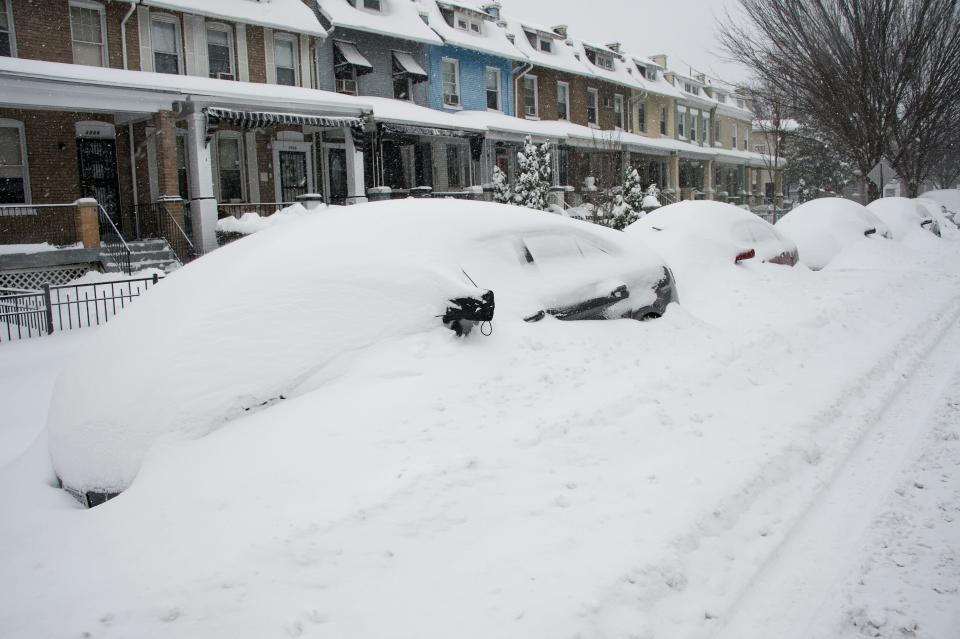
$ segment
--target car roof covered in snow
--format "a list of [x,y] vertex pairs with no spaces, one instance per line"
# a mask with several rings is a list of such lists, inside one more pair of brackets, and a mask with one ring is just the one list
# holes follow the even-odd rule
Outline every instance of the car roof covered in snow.
[[931,218],[925,207],[916,200],[903,197],[885,197],[872,202],[866,207],[887,224],[895,239],[899,240],[916,231],[924,230],[920,223]]
[[871,229],[881,232],[872,225],[868,216],[863,215],[863,206],[856,202],[841,198],[820,198],[805,203],[789,212],[775,224],[776,228],[797,245],[801,262],[813,269],[820,269],[828,265],[833,258],[844,248],[867,240],[866,233]]
[[[476,295],[479,290],[462,269],[504,262],[523,269],[519,254],[508,257],[482,248],[489,243],[525,234],[570,233],[612,250],[622,259],[649,267],[652,282],[662,275],[662,261],[626,251],[620,232],[521,207],[469,201],[408,199],[346,207],[336,207],[294,217],[215,251],[173,273],[102,329],[62,374],[49,415],[50,447],[58,475],[69,486],[80,491],[116,492],[130,486],[149,448],[162,437],[198,438],[218,429],[230,420],[293,395],[329,365],[344,366],[344,357],[385,340],[436,331],[446,335],[439,319],[452,298]],[[512,282],[481,280],[480,269],[472,272],[481,287],[498,290],[496,322],[522,321],[509,304]],[[132,353],[149,365],[133,376],[117,364]],[[97,399],[102,389],[110,388],[110,402]]]

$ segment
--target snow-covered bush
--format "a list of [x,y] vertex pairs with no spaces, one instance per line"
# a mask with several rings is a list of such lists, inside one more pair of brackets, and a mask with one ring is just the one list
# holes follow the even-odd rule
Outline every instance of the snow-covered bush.
[[513,191],[513,203],[533,209],[546,210],[549,204],[548,195],[551,182],[551,155],[548,142],[537,146],[528,135],[523,151],[518,153],[519,175]]
[[646,214],[662,206],[660,201],[661,191],[655,183],[652,183],[647,189],[642,201],[641,208]]
[[623,184],[616,192],[612,212],[611,227],[621,231],[641,217],[643,202],[645,195],[639,174],[635,168],[631,166],[626,169]]
[[506,204],[511,202],[512,196],[511,189],[506,176],[502,170],[498,166],[494,166],[492,180],[493,196],[493,200],[498,203]]

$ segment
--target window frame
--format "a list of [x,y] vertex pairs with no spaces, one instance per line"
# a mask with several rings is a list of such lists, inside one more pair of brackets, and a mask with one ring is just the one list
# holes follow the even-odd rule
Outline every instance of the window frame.
[[[68,16],[70,25],[71,39],[71,51],[73,58],[74,64],[78,64],[75,46],[77,43],[72,16],[72,12],[74,8],[96,11],[99,15],[100,20],[101,42],[99,43],[101,54],[101,68],[109,68],[108,39],[107,35],[106,10],[103,4],[89,0],[69,0],[68,5]],[[91,45],[96,43],[83,41],[81,44]]]
[[[378,13],[382,13],[383,9],[382,4],[382,0],[361,0],[363,6],[359,7],[366,11],[374,12]],[[376,7],[369,7],[368,4],[370,2],[376,2]]]
[[[599,125],[599,89],[592,87],[587,87],[587,102],[586,106],[587,112],[587,121],[589,126],[598,127]],[[591,108],[593,112],[593,119],[591,119]]]
[[241,202],[246,202],[248,197],[248,186],[246,183],[246,163],[244,138],[241,132],[237,131],[217,131],[215,138],[215,147],[212,154],[211,153],[215,171],[215,193],[218,201],[223,201],[222,188],[222,174],[223,168],[221,164],[220,154],[221,144],[222,140],[227,139],[236,142],[238,153],[238,162],[239,166],[236,170],[239,174],[239,179],[241,195]]
[[[483,19],[478,17],[473,17],[463,11],[454,11],[453,18],[453,26],[455,29],[469,33],[474,33],[479,35],[483,35]],[[460,26],[461,20],[465,26]]]
[[[488,111],[503,112],[502,93],[502,71],[500,68],[487,66],[484,71],[485,85],[485,95]],[[489,106],[490,93],[490,89],[488,85],[490,79],[489,75],[492,71],[496,74],[496,108],[494,109]]]
[[[539,102],[539,76],[528,74],[523,76],[524,80],[523,101],[523,114],[526,119],[540,119]],[[528,112],[527,95],[527,81],[528,79],[533,81],[534,111],[532,114]]]
[[[157,69],[156,54],[157,56],[156,41],[153,30],[155,23],[162,22],[173,25],[174,29],[175,44],[178,70],[176,75],[184,75],[184,55],[181,22],[176,16],[164,13],[156,13],[151,11],[150,16],[150,32],[151,36],[150,45],[154,71]],[[159,52],[164,55],[171,55],[167,52]]]
[[[444,108],[456,109],[458,110],[462,109],[462,95],[460,73],[460,64],[459,59],[447,57],[441,58],[441,101]],[[446,93],[446,82],[444,70],[447,64],[453,64],[453,85],[454,93]],[[447,95],[451,96],[455,95],[457,99],[456,104],[447,101]]]
[[[565,117],[560,116],[559,109],[558,110],[558,119],[569,122],[571,117],[571,96],[570,83],[565,81],[557,81],[557,99],[558,105],[563,104],[565,111]],[[564,87],[566,92],[565,99],[562,103],[559,98],[560,94],[560,86]]]
[[646,116],[646,103],[645,99],[640,99],[638,102],[638,131],[641,133],[646,134],[648,129],[647,125]]
[[27,205],[32,204],[32,195],[29,165],[29,157],[27,152],[27,148],[25,126],[22,121],[13,119],[0,118],[0,128],[9,128],[17,130],[21,157],[21,177],[23,184],[23,196],[24,202],[14,203],[5,203],[5,205]]
[[687,139],[686,121],[687,117],[687,108],[683,105],[678,105],[676,111],[677,115],[676,120],[676,134],[679,139]]
[[[284,86],[300,86],[302,70],[300,68],[299,38],[294,35],[286,33],[275,33],[273,38],[274,42],[274,54],[273,58],[274,70],[274,77],[277,85]],[[294,76],[292,85],[282,85],[279,81],[279,76],[277,72],[282,68],[277,65],[278,58],[276,48],[280,42],[290,43],[291,47],[292,59]],[[281,67],[286,70],[289,67]]]
[[668,125],[668,108],[666,104],[660,104],[660,134],[667,137],[669,128]]
[[8,36],[10,51],[9,57],[17,57],[16,35],[12,5],[12,0],[0,0],[4,3],[1,11],[6,15],[7,21],[7,27],[6,32]]
[[238,76],[237,72],[236,49],[236,40],[234,30],[230,25],[219,22],[211,22],[209,21],[205,23],[205,37],[207,48],[208,75],[213,78],[212,71],[209,71],[210,65],[210,49],[209,33],[211,30],[226,33],[227,37],[227,46],[229,54],[230,74],[235,81]]
[[613,99],[613,106],[614,114],[618,117],[618,122],[615,126],[615,128],[622,131],[626,130],[627,119],[626,116],[626,102],[623,94],[614,94]]
[[739,135],[738,137],[739,130],[738,132],[739,125],[735,122],[732,127],[732,134],[731,141],[732,139],[732,144],[731,148],[735,150],[738,148],[738,143]]

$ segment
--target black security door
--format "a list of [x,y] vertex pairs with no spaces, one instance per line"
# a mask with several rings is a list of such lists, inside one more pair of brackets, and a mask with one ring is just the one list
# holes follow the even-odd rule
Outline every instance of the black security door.
[[83,138],[77,141],[78,147],[81,196],[95,198],[103,207],[115,224],[120,225],[120,199],[117,168],[115,141],[107,139]]
[[298,197],[307,193],[308,187],[307,164],[306,153],[299,151],[279,151],[281,192],[282,201],[287,203],[296,202]]

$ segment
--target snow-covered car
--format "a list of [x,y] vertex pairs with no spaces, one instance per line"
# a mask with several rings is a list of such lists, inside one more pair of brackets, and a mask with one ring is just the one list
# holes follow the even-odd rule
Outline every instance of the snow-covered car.
[[916,201],[927,213],[935,222],[940,232],[939,236],[944,237],[948,235],[953,236],[957,230],[956,216],[951,215],[946,206],[936,200],[924,197],[916,198]]
[[938,236],[941,234],[939,225],[922,204],[913,199],[901,197],[888,197],[875,200],[866,207],[887,224],[890,229],[894,239],[901,240],[911,233],[924,229]]
[[[460,334],[479,321],[520,326],[552,316],[564,320],[659,316],[676,297],[672,276],[659,256],[639,251],[618,231],[520,207],[463,201],[414,199],[319,211],[259,232],[216,251],[176,272],[105,327],[63,372],[54,391],[48,419],[52,460],[61,484],[86,505],[96,505],[129,487],[149,450],[160,440],[202,437],[234,419],[336,378],[365,348],[418,335],[442,341],[450,327]],[[487,327],[483,323],[465,342],[480,340]]]
[[805,203],[785,214],[775,225],[776,229],[796,244],[803,264],[814,270],[822,269],[842,250],[868,238],[883,237],[888,231],[885,226],[878,226],[871,212],[857,202],[840,198],[820,198]]
[[932,200],[943,206],[948,217],[955,225],[960,226],[960,189],[939,189],[925,192],[920,196],[924,199]]
[[693,252],[699,259],[714,260],[718,263],[734,264],[748,259],[791,266],[798,262],[798,248],[770,224],[753,213],[729,204],[709,201],[685,201],[663,207],[627,226],[626,233],[639,238],[663,256],[670,265],[683,261]]

